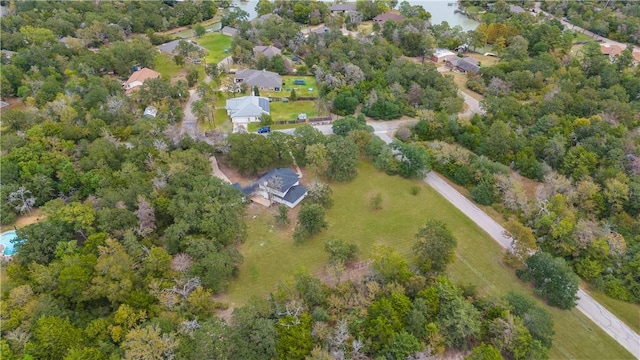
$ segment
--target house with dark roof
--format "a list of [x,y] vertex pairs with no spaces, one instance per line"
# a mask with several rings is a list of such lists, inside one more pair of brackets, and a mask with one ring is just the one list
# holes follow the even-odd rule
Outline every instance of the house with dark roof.
[[264,114],[270,115],[270,103],[268,98],[255,96],[245,96],[226,100],[225,108],[233,123],[236,124],[247,124],[251,122],[258,122],[261,115]]
[[252,200],[261,203],[265,203],[262,201],[256,201],[256,197],[260,197],[268,201],[264,204],[268,206],[275,202],[286,205],[287,207],[292,208],[299,204],[306,196],[308,192],[307,188],[299,183],[301,176],[288,168],[278,168],[270,171],[263,175],[253,183],[246,187],[243,187],[236,183],[232,185],[240,190],[248,196],[252,196]]
[[282,86],[282,77],[277,73],[264,70],[246,69],[238,70],[235,74],[235,83],[246,83],[252,89],[255,85],[261,90],[265,90],[280,91]]
[[345,3],[343,4],[334,4],[330,6],[330,11],[332,14],[341,13],[353,12],[357,11],[357,7],[356,4],[352,3]]
[[387,12],[382,14],[381,14],[373,18],[373,21],[377,23],[382,27],[383,27],[386,22],[391,20],[392,21],[398,22],[403,20],[404,18],[401,14],[394,12]]
[[479,62],[475,59],[471,57],[466,57],[462,58],[456,57],[451,57],[445,62],[451,69],[459,71],[466,74],[472,74],[474,75],[478,73],[480,69]]
[[257,56],[260,54],[264,55],[266,58],[270,59],[277,55],[281,55],[282,51],[278,48],[274,46],[270,45],[268,46],[254,46],[253,51],[255,56]]
[[226,26],[222,28],[221,31],[222,34],[227,36],[231,36],[231,37],[239,33],[239,30],[235,28],[228,26]]

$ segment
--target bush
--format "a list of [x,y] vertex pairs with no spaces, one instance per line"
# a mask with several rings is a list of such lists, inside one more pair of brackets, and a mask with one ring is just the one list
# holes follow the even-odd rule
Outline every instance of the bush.
[[415,196],[419,194],[421,190],[421,187],[417,185],[412,185],[410,189],[410,194]]
[[370,205],[373,210],[378,210],[382,209],[383,198],[381,193],[377,193],[377,194],[371,197],[370,200]]

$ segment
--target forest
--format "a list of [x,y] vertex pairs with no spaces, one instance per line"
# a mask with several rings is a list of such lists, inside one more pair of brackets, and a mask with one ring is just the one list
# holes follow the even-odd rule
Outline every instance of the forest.
[[[445,223],[427,220],[415,235],[414,258],[405,258],[392,248],[376,247],[368,277],[330,284],[303,272],[287,282],[275,285],[271,297],[246,299],[246,305],[234,308],[229,322],[214,316],[229,305],[217,300],[237,276],[243,257],[238,248],[247,239],[246,198],[240,190],[212,176],[211,157],[222,159],[242,175],[257,175],[276,167],[300,166],[327,184],[316,183],[295,218],[280,208],[273,224],[296,223],[291,241],[303,244],[328,227],[322,216],[331,205],[331,184],[351,181],[358,176],[358,161],[368,161],[387,174],[419,179],[431,168],[470,190],[472,198],[503,213],[516,246],[504,256],[522,280],[537,284],[536,295],[562,310],[574,307],[577,275],[611,297],[640,303],[640,73],[626,49],[613,64],[593,41],[572,54],[573,36],[557,21],[542,21],[528,14],[501,15],[499,2],[476,31],[464,32],[447,24],[431,26],[428,14],[406,4],[398,6],[406,19],[374,28],[374,34],[343,37],[340,27],[353,28],[396,5],[393,1],[357,1],[359,16],[330,16],[326,3],[310,1],[259,1],[257,13],[281,15],[253,24],[237,10],[225,10],[220,19],[239,28],[229,51],[238,64],[289,73],[279,61],[252,57],[254,45],[276,45],[301,59],[297,73],[314,75],[319,88],[318,106],[341,117],[333,123],[333,136],[327,137],[309,125],[298,126],[292,134],[232,134],[204,142],[181,134],[180,123],[190,88],[203,95],[213,91],[195,76],[176,81],[163,78],[147,80],[139,91],[126,97],[121,84],[137,67],[155,67],[156,45],[172,38],[163,31],[208,20],[228,4],[223,1],[0,2],[9,12],[0,23],[3,53],[0,65],[0,90],[3,99],[20,98],[23,108],[2,110],[0,173],[1,224],[6,225],[25,215],[38,214],[37,223],[18,229],[17,255],[2,264],[0,351],[3,359],[333,359],[404,358],[453,350],[462,351],[471,359],[546,359],[554,334],[552,315],[526,294],[486,296],[472,286],[455,284],[445,276],[457,242]],[[464,108],[455,83],[426,59],[436,47],[454,48],[466,43],[478,48],[490,46],[502,57],[497,66],[482,66],[479,76],[470,76],[466,86],[481,95],[484,113],[467,120],[456,117]],[[374,136],[365,118],[387,120],[404,116],[418,118],[415,126],[400,129],[391,145]],[[358,249],[348,240],[325,243],[331,266],[344,266],[357,259]],[[321,23],[329,27],[327,33],[301,36],[302,25]],[[540,286],[550,267],[566,287]],[[533,196],[527,194],[516,173],[540,185]],[[149,105],[160,110],[155,119],[141,116]],[[217,86],[222,75],[212,66],[207,71]],[[633,3],[615,7],[632,15]],[[570,2],[566,11],[587,14]],[[73,36],[71,44],[59,41]]]

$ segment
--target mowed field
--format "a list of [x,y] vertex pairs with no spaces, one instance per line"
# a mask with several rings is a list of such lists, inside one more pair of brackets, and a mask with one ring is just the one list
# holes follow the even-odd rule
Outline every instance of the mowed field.
[[229,49],[231,45],[231,37],[224,35],[220,33],[208,33],[203,36],[194,40],[199,44],[199,45],[207,49],[208,53],[206,59],[207,64],[218,63],[226,57],[230,55],[230,53],[225,53],[224,49]]
[[[221,298],[234,306],[241,306],[251,295],[266,296],[275,289],[278,283],[289,280],[295,272],[306,272],[319,276],[323,275],[323,267],[328,259],[323,247],[324,240],[336,238],[356,243],[359,247],[361,260],[369,258],[374,244],[391,245],[410,259],[417,230],[431,217],[448,223],[458,241],[456,260],[449,268],[449,276],[458,283],[475,285],[482,295],[500,297],[510,290],[532,294],[531,287],[519,281],[512,270],[503,265],[501,249],[490,237],[420,179],[414,181],[388,176],[376,170],[368,162],[362,162],[359,167],[359,175],[354,181],[344,184],[331,184],[334,192],[335,206],[327,212],[328,230],[301,245],[295,245],[291,238],[292,228],[282,229],[273,226],[273,209],[268,210],[252,204],[247,217],[249,238],[239,249],[244,257],[239,276]],[[549,307],[545,307],[553,313],[556,333],[550,357],[556,359],[633,359],[630,354],[577,310],[563,311]],[[379,193],[383,196],[382,210],[372,210],[368,199]],[[422,189],[418,195],[412,195],[409,190],[417,184]]]

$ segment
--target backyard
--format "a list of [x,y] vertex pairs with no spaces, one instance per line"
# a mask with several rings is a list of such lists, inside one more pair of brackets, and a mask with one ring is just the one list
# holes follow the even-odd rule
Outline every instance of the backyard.
[[313,117],[317,116],[317,110],[314,101],[310,100],[299,100],[297,101],[291,101],[287,102],[279,101],[272,101],[270,104],[271,116],[274,121],[281,120],[296,120],[299,114],[303,113],[307,114],[307,117]]
[[231,37],[224,35],[220,33],[208,33],[203,36],[194,40],[201,46],[207,49],[208,53],[206,57],[206,62],[209,64],[218,63],[225,58],[231,54],[226,53],[224,49],[229,49],[231,45]]
[[[509,291],[517,291],[531,294],[530,287],[517,279],[512,270],[503,265],[500,247],[470,220],[423,182],[418,180],[412,181],[386,175],[376,170],[368,163],[362,162],[359,167],[359,175],[353,182],[332,184],[335,204],[327,213],[329,229],[300,246],[294,245],[291,238],[292,226],[283,230],[272,225],[274,210],[251,205],[246,218],[249,237],[239,248],[244,257],[239,276],[221,298],[234,306],[242,305],[251,295],[266,296],[275,289],[276,283],[288,280],[295,272],[304,271],[319,276],[323,275],[323,266],[328,258],[322,247],[325,240],[335,238],[355,243],[360,247],[360,259],[368,259],[374,244],[391,245],[410,259],[417,229],[430,217],[447,222],[458,240],[456,260],[449,268],[449,276],[456,282],[476,285],[481,295],[500,296]],[[547,307],[554,315],[556,334],[549,358],[631,358],[633,357],[577,310],[565,311]],[[368,200],[379,192],[383,199],[382,210],[372,210]],[[422,189],[418,195],[411,195],[410,188],[417,185]]]
[[[282,90],[278,92],[274,91],[261,90],[259,95],[270,97],[290,97],[291,90],[295,89],[297,97],[311,97],[315,98],[318,97],[318,89],[314,76],[305,76],[285,75],[281,77],[283,82]],[[294,83],[297,80],[301,80],[305,83],[299,85]]]

